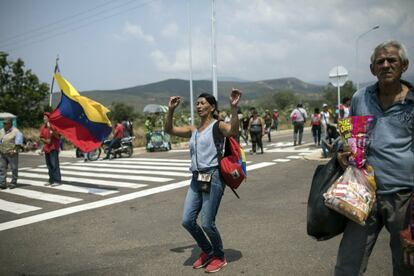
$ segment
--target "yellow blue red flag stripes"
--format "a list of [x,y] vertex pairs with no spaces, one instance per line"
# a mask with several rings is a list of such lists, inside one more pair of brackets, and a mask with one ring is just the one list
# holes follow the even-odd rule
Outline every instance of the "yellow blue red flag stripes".
[[111,123],[106,114],[110,111],[106,107],[86,97],[80,95],[78,91],[66,80],[57,73],[55,73],[54,77],[58,83],[62,93],[61,100],[58,106],[51,114],[49,120],[53,127],[68,140],[85,153],[95,149],[100,146],[101,142],[108,137],[112,130]]

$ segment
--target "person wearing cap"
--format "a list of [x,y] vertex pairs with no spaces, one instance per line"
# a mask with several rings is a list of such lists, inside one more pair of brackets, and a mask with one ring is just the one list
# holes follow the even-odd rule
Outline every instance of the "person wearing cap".
[[[373,167],[375,175],[376,188],[376,200],[364,226],[348,220],[339,246],[335,270],[335,276],[348,275],[362,275],[367,269],[368,261],[377,239],[382,229],[385,228],[389,234],[389,243],[392,261],[392,275],[405,276],[414,275],[414,267],[409,248],[403,247],[400,232],[407,227],[409,216],[408,210],[410,202],[413,196],[414,185],[414,88],[412,84],[402,79],[402,74],[408,69],[409,61],[405,47],[399,41],[387,41],[380,44],[373,50],[370,60],[370,71],[377,79],[377,83],[360,89],[352,96],[350,116],[374,116],[375,123],[369,137],[367,153],[367,163]],[[338,160],[343,168],[347,168],[350,152],[344,151],[337,154]]]
[[[168,104],[169,108],[165,125],[165,131],[169,134],[190,139],[191,170],[193,175],[187,193],[184,206],[182,225],[192,236],[201,250],[200,256],[193,264],[193,268],[197,269],[205,267],[205,272],[210,273],[217,272],[228,264],[224,253],[222,240],[216,224],[216,217],[225,188],[225,184],[220,175],[218,155],[217,147],[214,142],[213,131],[217,130],[223,137],[236,136],[239,130],[239,120],[237,114],[237,109],[241,94],[240,90],[233,89],[229,98],[231,109],[231,119],[229,124],[218,120],[219,113],[216,99],[213,95],[206,93],[199,95],[196,101],[196,109],[200,119],[199,126],[189,125],[179,127],[173,126],[173,116],[175,108],[180,104],[181,98],[178,96],[171,97]],[[197,218],[201,213],[201,227],[197,222]]]
[[61,184],[61,176],[59,160],[60,140],[60,135],[54,130],[49,121],[50,113],[45,111],[43,118],[43,123],[40,129],[40,140],[44,143],[43,150],[45,154],[45,159],[48,170],[49,178],[48,182],[45,186],[51,185],[52,186],[56,186]]
[[[0,130],[0,189],[4,189],[8,188],[12,189],[16,187],[17,183],[18,175],[18,156],[19,148],[23,146],[23,135],[17,128],[13,127],[11,119],[7,118],[3,122],[4,128]],[[10,164],[12,175],[11,183],[7,184],[6,179],[7,173],[7,169]]]

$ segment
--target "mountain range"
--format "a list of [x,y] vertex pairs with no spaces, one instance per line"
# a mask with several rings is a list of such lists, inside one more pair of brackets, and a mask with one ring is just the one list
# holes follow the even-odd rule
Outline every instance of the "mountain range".
[[[190,97],[189,86],[189,81],[181,79],[169,79],[161,81],[127,88],[111,90],[100,90],[82,91],[81,94],[103,104],[104,105],[110,107],[113,102],[121,102],[133,106],[136,111],[141,112],[146,104],[155,104],[166,105],[170,96],[176,95],[183,97],[183,106],[189,106]],[[297,94],[303,94],[309,97],[322,97],[321,93],[326,86],[308,83],[296,78],[284,78],[255,81],[245,81],[228,78],[218,81],[218,88],[219,102],[227,104],[228,95],[232,88],[239,88],[243,93],[243,103],[251,103],[261,99],[268,99],[275,93],[282,91],[291,91]],[[200,93],[212,93],[212,85],[211,80],[195,80],[193,83],[193,94],[195,99]],[[409,80],[414,79],[414,76],[407,75],[404,79]],[[374,83],[372,82],[360,83],[360,87]],[[60,97],[54,97],[54,103],[56,104]]]
[[[82,91],[81,94],[105,105],[109,106],[114,102],[122,102],[134,106],[135,110],[140,112],[146,104],[157,104],[166,105],[170,96],[178,95],[182,97],[184,102],[188,104],[190,100],[189,81],[181,79],[168,79],[163,81],[116,90],[102,90]],[[243,101],[248,102],[257,100],[267,96],[271,96],[275,92],[288,90],[297,93],[313,94],[321,91],[325,86],[307,83],[295,78],[282,78],[278,79],[274,79],[258,81],[218,81],[218,88],[219,102],[227,103],[228,95],[232,88],[240,89],[243,93]],[[195,80],[193,83],[193,92],[194,98],[203,92],[212,93],[212,84],[210,80]],[[56,104],[60,97],[54,97]]]

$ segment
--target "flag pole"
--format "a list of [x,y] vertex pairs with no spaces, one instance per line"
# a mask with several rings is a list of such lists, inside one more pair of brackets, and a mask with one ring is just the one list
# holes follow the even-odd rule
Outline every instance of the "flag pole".
[[[52,97],[53,93],[54,81],[54,75],[52,78],[52,82],[51,87],[49,101],[49,106],[52,107]],[[58,64],[59,56],[60,55],[57,55],[55,63],[54,73],[58,72],[59,70]]]

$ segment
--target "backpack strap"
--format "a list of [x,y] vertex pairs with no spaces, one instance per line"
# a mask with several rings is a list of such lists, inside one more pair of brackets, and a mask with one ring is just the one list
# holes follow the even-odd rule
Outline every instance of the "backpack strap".
[[[217,156],[219,167],[220,168],[220,164],[222,159],[224,156],[224,147],[226,140],[224,136],[219,129],[219,125],[220,121],[219,120],[215,122],[213,126],[213,137],[214,143],[216,147],[217,151]],[[233,192],[236,196],[236,197],[240,199],[239,195],[237,193],[234,189],[230,187]],[[221,173],[220,169],[219,168],[220,175]]]
[[225,138],[219,129],[219,125],[220,121],[219,120],[214,123],[212,133],[213,131],[213,137],[214,143],[216,147],[217,152],[217,156],[219,165],[224,153],[223,154]]

